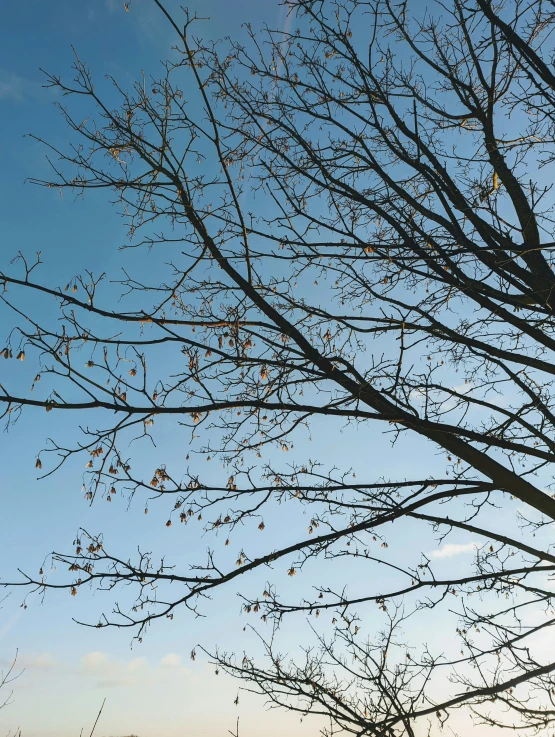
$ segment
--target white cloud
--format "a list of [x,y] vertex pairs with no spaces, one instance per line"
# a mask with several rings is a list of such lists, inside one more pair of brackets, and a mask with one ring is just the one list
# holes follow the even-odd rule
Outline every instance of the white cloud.
[[132,672],[139,671],[137,670],[148,668],[148,662],[146,657],[137,657],[139,658],[132,659],[127,665],[128,670]]
[[174,653],[170,653],[163,657],[160,662],[160,665],[164,667],[169,667],[173,668],[181,666],[182,660],[181,656]]
[[470,542],[465,544],[445,544],[440,548],[429,553],[428,552],[428,557],[434,559],[449,558],[475,551],[478,547],[476,542]]
[[21,102],[24,98],[23,89],[25,82],[21,77],[13,73],[9,73],[3,70],[0,70],[0,99],[10,99]]
[[100,668],[104,667],[108,662],[108,655],[104,653],[98,651],[94,651],[86,654],[81,658],[81,663],[85,671],[96,671]]
[[34,80],[20,76],[5,69],[0,69],[0,100],[9,100],[20,103],[30,100],[41,103],[48,102],[57,97],[59,93],[55,87],[47,88],[42,88],[42,80],[38,77]]
[[464,383],[450,387],[452,388],[450,389],[458,394],[463,395],[470,393],[475,387],[475,382],[469,381],[464,382]]

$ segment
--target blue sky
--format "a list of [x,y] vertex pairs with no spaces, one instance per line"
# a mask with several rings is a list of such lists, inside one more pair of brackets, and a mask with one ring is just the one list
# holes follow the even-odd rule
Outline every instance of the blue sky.
[[[187,734],[216,737],[234,726],[236,715],[241,716],[241,737],[314,734],[316,725],[285,715],[267,714],[261,702],[243,695],[235,708],[236,683],[215,674],[203,658],[192,663],[188,656],[195,643],[221,644],[241,650],[252,645],[252,637],[244,631],[235,589],[219,593],[205,620],[182,617],[170,625],[162,624],[151,629],[143,644],[130,649],[129,635],[115,630],[82,629],[72,622],[72,617],[95,620],[104,603],[101,595],[47,596],[43,602],[33,597],[23,609],[21,592],[14,591],[0,609],[0,662],[7,664],[17,648],[24,673],[14,685],[13,704],[0,712],[0,735],[21,726],[26,737],[71,737],[92,723],[103,698],[107,699],[98,735],[138,734],[142,737],[176,737]],[[129,84],[144,70],[154,74],[171,41],[169,29],[149,0],[132,0],[128,14],[119,0],[55,0],[51,2],[3,0],[0,30],[0,104],[3,134],[0,143],[0,201],[2,236],[0,256],[3,267],[20,249],[28,254],[41,250],[45,263],[42,277],[62,284],[85,266],[112,271],[134,260],[134,254],[119,255],[117,248],[125,242],[125,229],[116,212],[101,198],[88,198],[82,202],[25,184],[25,178],[47,173],[43,150],[23,133],[37,133],[55,144],[64,140],[64,125],[54,107],[54,93],[41,87],[43,78],[38,69],[69,75],[73,47],[99,78],[108,73]],[[14,579],[17,567],[35,571],[51,549],[67,550],[79,525],[106,532],[124,551],[142,541],[178,560],[202,552],[208,544],[198,531],[184,541],[178,525],[166,530],[167,510],[155,508],[146,518],[140,503],[126,510],[123,502],[88,508],[80,495],[80,464],[70,465],[52,478],[36,482],[35,455],[54,428],[45,413],[26,412],[16,427],[0,439],[0,579]],[[391,440],[366,430],[364,435],[330,424],[316,428],[313,434],[314,455],[347,466],[354,463],[357,473],[376,478],[391,475],[385,451]],[[242,21],[283,26],[284,12],[274,0],[198,0],[188,6],[211,18],[206,33],[215,38],[228,34],[240,37]],[[415,438],[401,442],[394,473],[398,476],[428,475],[434,450]],[[158,442],[176,464],[184,463],[185,440],[168,427],[158,433]],[[474,539],[454,537],[439,553],[439,561],[472,555]],[[305,627],[300,622],[290,635],[291,647]],[[64,419],[55,428],[61,435],[72,431]],[[431,552],[435,545],[432,537],[422,540],[423,550]],[[307,453],[307,444],[299,441],[298,454]],[[425,633],[415,628],[412,636],[424,639]],[[353,572],[354,586],[365,576]]]
[[[129,633],[81,628],[72,622],[72,616],[87,617],[98,604],[98,597],[49,597],[42,603],[35,599],[22,609],[23,595],[16,591],[5,601],[0,612],[0,662],[4,668],[18,648],[22,675],[15,684],[12,704],[0,712],[0,734],[21,727],[26,737],[73,737],[91,726],[104,697],[106,702],[97,735],[137,734],[152,737],[177,737],[184,734],[212,736],[226,734],[240,715],[242,735],[255,734],[265,714],[262,704],[243,696],[235,707],[236,683],[215,674],[205,660],[190,661],[189,654],[196,642],[241,644],[244,624],[234,592],[224,596],[211,620],[181,620],[178,627],[153,629],[141,647],[131,650]],[[125,229],[114,211],[104,201],[73,202],[24,183],[27,177],[45,174],[44,152],[24,133],[38,133],[54,143],[63,142],[64,127],[53,105],[54,95],[41,87],[44,81],[39,69],[70,75],[72,45],[100,79],[106,73],[130,83],[144,70],[154,72],[166,52],[170,36],[165,23],[147,0],[134,0],[128,14],[119,0],[2,2],[0,30],[0,103],[3,136],[0,145],[0,203],[3,232],[1,255],[3,265],[21,250],[29,254],[41,249],[45,260],[44,278],[69,278],[93,260],[95,268],[116,268],[117,249],[125,240]],[[118,534],[123,544],[147,539],[160,546],[180,547],[175,534],[173,545],[163,524],[167,512],[160,511],[160,541],[155,540],[155,508],[146,520],[141,508],[125,513],[123,503],[107,521],[104,507],[88,508],[81,497],[79,468],[66,469],[54,478],[37,483],[34,458],[52,429],[43,415],[28,413],[14,430],[2,436],[0,444],[0,491],[3,511],[0,520],[0,578],[14,579],[17,567],[35,571],[41,564],[43,555],[56,547],[66,550],[80,524]],[[202,2],[202,16],[211,16],[210,31],[215,37],[239,28],[240,22],[267,17],[270,22],[281,17],[277,4],[245,0],[230,2]],[[265,725],[265,734],[309,733],[294,720],[274,715]],[[203,550],[207,544],[200,539],[191,542],[192,551]]]
[[[262,704],[241,698],[239,708],[232,704],[238,692],[235,683],[216,676],[205,661],[192,663],[188,654],[198,641],[215,644],[214,627],[231,643],[245,624],[238,618],[239,604],[234,595],[223,603],[213,622],[185,620],[172,633],[162,627],[152,631],[141,648],[131,650],[128,634],[106,631],[100,638],[97,630],[80,628],[71,621],[72,615],[86,616],[96,605],[95,597],[79,602],[68,597],[30,601],[27,610],[21,607],[23,595],[15,591],[0,609],[0,661],[4,667],[17,649],[23,674],[14,685],[13,704],[0,712],[0,734],[20,726],[28,737],[76,736],[82,727],[90,728],[103,699],[107,699],[97,734],[113,735],[134,733],[156,737],[176,737],[183,734],[224,735],[240,714],[243,730],[255,729],[263,713]],[[103,201],[74,202],[24,183],[27,176],[45,174],[44,152],[23,133],[38,133],[54,143],[63,141],[64,129],[49,90],[42,89],[43,77],[38,68],[69,75],[73,46],[99,77],[109,73],[131,83],[143,70],[155,72],[159,59],[164,57],[170,37],[165,23],[147,0],[132,2],[130,12],[125,14],[122,2],[101,0],[22,3],[8,0],[2,4],[0,31],[0,103],[3,135],[0,145],[0,204],[3,229],[1,256],[3,265],[20,250],[30,253],[41,250],[46,261],[44,277],[69,278],[92,260],[97,268],[110,269],[117,259],[117,249],[125,240],[125,230],[115,212]],[[105,529],[104,508],[88,510],[81,496],[79,469],[72,468],[42,483],[35,481],[34,456],[52,430],[43,416],[28,414],[14,431],[3,435],[0,442],[2,513],[0,520],[1,579],[14,578],[16,566],[33,571],[41,564],[43,555],[57,546],[67,549],[80,523]],[[211,15],[211,34],[220,35],[246,20],[260,18],[264,5],[256,1],[218,2],[203,2],[202,15]],[[151,538],[155,509],[146,521],[141,509],[125,514],[122,504],[112,528],[126,541]],[[291,721],[273,718],[265,733],[282,735]],[[207,545],[196,540],[200,550]],[[273,7],[274,19],[280,11]]]

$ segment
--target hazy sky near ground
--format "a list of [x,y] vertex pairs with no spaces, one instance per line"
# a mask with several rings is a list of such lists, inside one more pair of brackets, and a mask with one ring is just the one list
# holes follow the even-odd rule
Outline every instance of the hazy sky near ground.
[[[240,715],[242,737],[316,734],[315,722],[300,724],[298,718],[264,711],[262,703],[242,694],[236,707],[237,684],[215,674],[205,658],[190,661],[189,654],[197,642],[246,649],[253,642],[239,614],[240,605],[234,590],[218,595],[207,619],[182,618],[171,625],[154,627],[141,645],[130,649],[129,633],[78,627],[71,619],[95,619],[102,604],[101,595],[49,596],[42,602],[33,597],[23,609],[23,593],[13,591],[0,610],[0,661],[5,667],[18,649],[22,675],[13,685],[13,703],[0,712],[0,735],[21,726],[25,737],[72,737],[91,725],[103,699],[107,699],[97,735],[138,734],[142,737],[225,736]],[[64,141],[64,125],[53,105],[54,93],[41,87],[43,80],[39,67],[56,74],[71,75],[72,46],[99,78],[110,73],[129,86],[144,70],[155,74],[172,41],[170,30],[151,0],[132,0],[126,13],[120,0],[2,0],[0,28],[0,106],[2,126],[0,145],[0,210],[2,226],[0,258],[3,266],[20,250],[30,253],[41,250],[45,263],[43,278],[54,276],[62,284],[92,262],[96,269],[108,270],[118,265],[118,248],[125,240],[125,227],[105,199],[89,198],[83,203],[25,184],[26,177],[46,175],[44,152],[23,133],[37,133],[56,144]],[[35,456],[53,430],[45,413],[26,412],[14,430],[0,437],[0,579],[14,579],[17,569],[38,570],[44,555],[53,549],[68,550],[79,524],[117,537],[123,549],[144,540],[178,557],[207,548],[201,536],[184,544],[177,529],[166,530],[162,510],[158,527],[137,508],[113,503],[109,516],[101,503],[89,509],[81,499],[79,469],[71,466],[45,481],[36,482]],[[284,27],[285,11],[275,0],[198,0],[188,5],[210,19],[205,32],[213,38],[242,35],[241,22]],[[357,458],[361,470],[375,477],[388,474],[383,451],[390,441],[377,435],[338,434],[338,428],[330,425],[315,430],[314,440],[321,456],[333,460],[339,455],[346,466]],[[476,540],[455,537],[440,548],[424,547],[442,566],[472,554]],[[397,459],[396,475],[431,472],[423,463],[423,441],[412,440]],[[178,461],[184,454],[179,442],[169,431],[158,440]],[[302,634],[302,622],[291,632],[292,642]],[[415,630],[411,636],[422,639],[426,632]],[[171,1],[167,5],[177,12],[179,3]]]

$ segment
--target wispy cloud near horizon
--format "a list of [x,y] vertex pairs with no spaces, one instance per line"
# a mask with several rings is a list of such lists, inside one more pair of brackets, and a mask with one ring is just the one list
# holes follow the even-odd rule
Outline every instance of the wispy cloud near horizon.
[[163,657],[155,664],[151,664],[146,657],[139,657],[128,660],[118,660],[111,657],[106,652],[92,651],[82,656],[80,660],[80,669],[82,674],[94,678],[96,687],[109,688],[135,686],[139,681],[143,682],[147,680],[150,682],[163,679],[170,669],[172,673],[185,677],[189,674],[189,670],[182,665],[182,659],[180,655],[175,653],[169,653]]

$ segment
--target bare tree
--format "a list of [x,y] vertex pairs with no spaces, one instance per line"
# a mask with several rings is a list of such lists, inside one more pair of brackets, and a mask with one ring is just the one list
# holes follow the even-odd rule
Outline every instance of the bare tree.
[[[14,692],[11,689],[11,684],[20,676],[22,672],[16,672],[16,667],[18,654],[16,650],[16,653],[12,660],[6,668],[0,670],[0,709],[4,708],[10,704]],[[13,737],[20,737],[20,731],[18,727],[13,733]],[[12,734],[11,730],[7,737],[8,737]]]
[[[34,395],[1,390],[6,419],[11,424],[25,407],[103,418],[74,445],[51,444],[37,458],[37,468],[50,456],[49,473],[77,453],[88,457],[85,496],[89,501],[121,492],[171,501],[167,525],[203,520],[206,530],[241,544],[234,564],[225,553],[181,571],[143,551],[133,560],[112,555],[104,538],[81,530],[73,553],[53,553],[75,576],[62,582],[26,575],[22,584],[32,589],[135,586],[136,604],[101,616],[96,626],[132,628],[140,639],[146,626],[185,607],[193,611],[220,585],[237,586],[247,572],[277,568],[308,581],[300,601],[270,582],[259,597],[244,595],[244,610],[278,626],[289,616],[332,614],[333,634],[314,627],[314,645],[293,662],[278,652],[274,636],[263,638],[264,662],[219,651],[214,660],[278,706],[330,718],[329,734],[342,730],[359,735],[412,735],[426,723],[431,733],[461,708],[479,723],[542,733],[555,717],[554,653],[537,645],[554,624],[552,577],[555,557],[548,533],[555,517],[551,465],[555,459],[553,205],[549,175],[554,150],[553,8],[541,0],[494,5],[490,0],[452,0],[425,11],[419,2],[292,0],[287,5],[291,30],[250,29],[250,43],[211,44],[195,38],[195,17],[172,18],[159,0],[153,0],[175,30],[175,47],[160,79],[143,79],[129,92],[112,80],[119,104],[104,101],[86,65],[76,57],[74,82],[50,75],[47,84],[94,107],[87,119],[59,106],[72,138],[65,151],[48,146],[53,178],[34,183],[72,192],[105,189],[116,194],[133,245],[170,250],[171,259],[165,279],[153,283],[128,275],[118,282],[124,302],[102,276],[88,272],[64,286],[39,280],[40,262],[19,256],[17,265],[2,274],[4,305],[13,315],[3,357],[37,361]],[[353,478],[352,470],[310,461],[282,464],[262,458],[266,448],[288,451],[313,421],[352,424],[372,442],[372,427],[392,433],[391,466],[402,443],[417,435],[429,442],[429,473],[422,478]],[[129,455],[129,439],[152,439],[154,422],[173,420],[204,442],[202,453],[230,467],[220,485],[207,482],[193,462],[185,468],[163,457],[154,471]],[[479,541],[469,571],[440,577],[416,543],[392,557],[386,541],[393,524],[406,530],[433,529],[441,540],[459,530]],[[276,505],[288,502],[292,521],[308,512],[309,530],[289,545],[249,555],[255,529],[264,530]],[[405,640],[403,624],[410,616],[453,620],[453,653]],[[319,561],[334,561],[364,569],[365,590],[334,589],[305,574]],[[31,292],[58,304],[58,315],[26,309]],[[388,586],[374,584],[374,570],[386,566]],[[384,624],[370,633],[376,607]]]
[[[5,691],[6,686],[8,686],[19,676],[14,672],[16,667],[17,657],[17,652],[12,661],[9,665],[7,669],[0,671],[0,690]],[[8,694],[3,693],[0,697],[0,709],[8,705],[12,695],[11,690]]]

